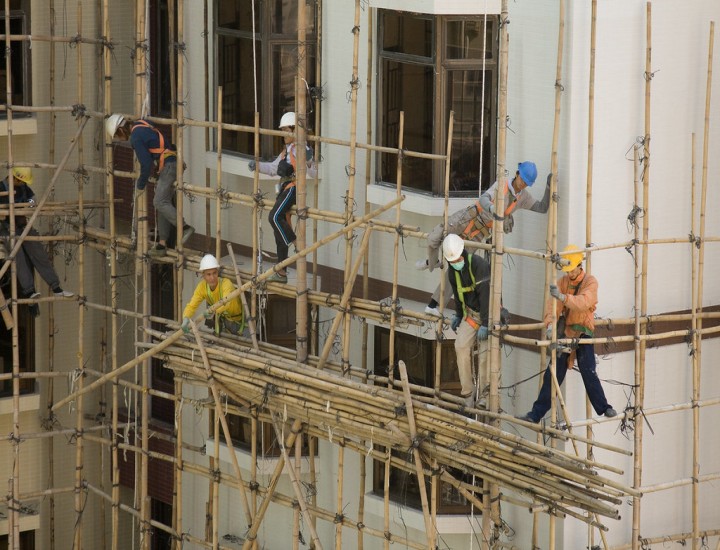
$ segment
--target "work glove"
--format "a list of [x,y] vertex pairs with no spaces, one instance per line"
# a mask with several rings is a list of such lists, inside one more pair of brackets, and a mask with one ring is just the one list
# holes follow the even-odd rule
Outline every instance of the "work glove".
[[546,329],[546,338],[547,340],[551,340],[552,338],[552,325],[548,325]]
[[251,160],[248,164],[248,167],[251,172],[254,172],[256,169],[256,164],[255,160]]
[[205,320],[206,319],[211,319],[214,315],[215,314],[214,311],[210,310],[206,310],[204,313]]
[[489,331],[488,327],[481,325],[477,331],[477,339],[483,341],[488,339],[489,335]]
[[190,319],[186,317],[184,317],[181,326],[183,333],[188,334],[190,331]]
[[556,284],[552,284],[549,286],[549,290],[552,297],[562,302],[564,302],[566,298],[566,295],[560,292]]
[[512,213],[505,218],[503,226],[504,233],[507,234],[511,233],[513,229],[514,225],[514,219],[512,215]]
[[31,198],[30,200],[29,198],[27,202],[29,207],[31,208],[35,207],[36,204],[34,199]]
[[504,326],[508,325],[510,322],[510,313],[505,307],[501,307],[500,314],[500,324]]
[[457,330],[462,321],[462,316],[460,316],[456,314],[457,315],[454,315],[452,320],[451,323],[451,327],[453,331],[457,332]]

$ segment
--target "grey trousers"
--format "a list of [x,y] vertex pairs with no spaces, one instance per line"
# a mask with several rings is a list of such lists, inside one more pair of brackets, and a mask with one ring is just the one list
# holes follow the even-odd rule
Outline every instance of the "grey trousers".
[[[467,396],[475,393],[476,386],[473,381],[472,356],[472,352],[476,342],[476,337],[477,331],[464,319],[458,328],[457,335],[454,346],[456,354],[456,358],[461,386],[461,396]],[[477,385],[481,396],[488,383],[487,364],[486,358],[487,354],[482,352],[487,350],[487,341],[478,343],[481,353],[479,364],[477,380]]]
[[[21,292],[25,295],[29,295],[35,291],[34,276],[35,269],[52,289],[60,286],[60,281],[46,250],[41,242],[37,241],[24,241],[17,254],[15,259],[16,263],[17,277]],[[9,232],[5,226],[0,229],[0,235],[9,236]],[[36,236],[40,234],[32,228],[27,235]],[[20,235],[24,228],[22,227],[16,227],[16,235]]]
[[153,203],[157,215],[158,233],[158,240],[166,242],[171,236],[176,227],[177,211],[173,203],[176,194],[175,189],[175,185],[177,170],[177,161],[166,161],[163,168],[159,175],[155,192]]

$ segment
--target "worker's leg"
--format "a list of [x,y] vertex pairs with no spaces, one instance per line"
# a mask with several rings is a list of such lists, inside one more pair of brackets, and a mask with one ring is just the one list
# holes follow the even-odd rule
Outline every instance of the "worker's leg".
[[608,403],[601,384],[596,372],[596,368],[594,348],[593,344],[579,344],[577,350],[578,367],[589,399],[596,413],[600,415],[604,414],[610,407]]
[[295,241],[296,236],[290,224],[287,219],[286,215],[295,204],[296,196],[294,186],[284,189],[278,196],[274,205],[269,214],[269,221],[273,229],[277,248],[278,264],[288,258],[288,248],[291,243]]
[[475,385],[473,381],[471,353],[476,340],[476,330],[465,321],[463,320],[458,329],[455,344],[456,360],[458,368],[461,385],[461,396],[467,396],[475,393]]
[[[22,248],[31,266],[35,268],[43,280],[54,290],[60,286],[59,278],[44,246],[40,241],[27,241],[23,241]],[[37,236],[38,232],[32,228],[27,235]],[[23,232],[20,228],[18,231]]]
[[160,242],[166,243],[176,226],[177,220],[177,210],[173,203],[173,199],[175,196],[176,166],[176,161],[166,162],[163,169],[159,175],[154,197],[153,204],[157,214],[158,232],[158,238]]
[[[549,365],[545,371],[542,384],[541,389],[532,409],[528,414],[533,422],[539,422],[551,408],[552,390],[552,375]],[[567,368],[567,354],[559,354],[556,363],[556,375],[559,387],[565,379]]]
[[20,287],[20,291],[22,296],[28,297],[35,292],[34,275],[33,269],[24,251],[22,245],[15,257],[17,279]]

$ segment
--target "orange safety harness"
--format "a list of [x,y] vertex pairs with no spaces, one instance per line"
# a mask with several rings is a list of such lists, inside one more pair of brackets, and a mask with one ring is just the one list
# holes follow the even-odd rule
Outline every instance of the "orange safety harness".
[[[484,210],[478,200],[474,206],[477,214],[467,225],[460,236],[465,240],[482,240],[487,238],[490,234],[493,223],[492,221],[485,223],[480,217],[480,213]],[[517,205],[517,197],[513,194],[512,199],[505,209],[504,217],[508,217],[513,212]],[[507,194],[508,190],[508,181],[506,181],[502,193]]]
[[150,153],[159,155],[158,161],[158,173],[162,171],[164,167],[165,159],[168,157],[176,156],[176,152],[166,148],[163,134],[155,127],[146,121],[141,119],[136,121],[131,130],[131,133],[141,126],[151,129],[157,134],[159,141],[159,147],[151,148],[148,149]]
[[463,287],[459,271],[455,271],[455,280],[459,298],[463,312],[464,319],[473,329],[478,330],[481,325],[479,321],[479,314],[470,308],[466,306],[464,296],[465,292],[473,292],[475,288],[476,284],[472,266],[472,252],[467,257],[467,261],[468,271],[471,279],[471,283],[469,286]]

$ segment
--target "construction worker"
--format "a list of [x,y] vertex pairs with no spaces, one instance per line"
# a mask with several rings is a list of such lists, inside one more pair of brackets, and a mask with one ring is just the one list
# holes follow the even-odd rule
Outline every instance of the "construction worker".
[[[167,243],[176,227],[177,211],[174,204],[177,167],[175,147],[171,144],[166,145],[164,135],[149,122],[143,119],[133,121],[118,114],[113,114],[104,122],[109,139],[129,140],[140,166],[140,175],[136,182],[136,188],[140,191],[144,190],[155,166],[158,174],[153,204],[157,214],[158,234],[158,242],[147,253],[153,257],[163,257],[167,251]],[[184,245],[194,232],[194,228],[183,221],[183,230],[181,242]]]
[[[291,223],[290,209],[296,204],[296,148],[294,134],[284,136],[284,146],[282,151],[273,162],[262,162],[256,163],[254,159],[249,162],[248,167],[253,173],[256,169],[261,173],[272,176],[280,176],[280,182],[276,186],[277,197],[274,205],[269,214],[269,221],[273,229],[276,245],[278,264],[287,259],[290,244],[294,244],[296,239]],[[281,117],[279,129],[288,132],[294,132],[296,123],[296,113],[288,112]],[[313,160],[313,153],[312,148],[306,145],[305,158],[307,165],[307,176],[313,178],[317,173],[317,168]],[[283,268],[276,271],[267,281],[287,282],[287,270]]]
[[[40,241],[24,240],[15,257],[18,283],[23,297],[34,299],[40,297],[40,293],[35,290],[34,276],[35,269],[50,287],[55,296],[68,298],[74,296],[72,292],[63,290],[60,285],[60,281],[46,250]],[[30,186],[33,182],[33,175],[30,167],[13,167],[12,172],[14,180],[14,202],[16,206],[35,207],[35,195]],[[24,216],[15,216],[15,235],[21,235],[26,227],[27,221]],[[6,237],[10,235],[9,219],[5,218],[0,223],[0,234]],[[9,189],[9,182],[7,176],[0,184],[0,192],[7,193]],[[9,205],[9,194],[0,196],[0,205]],[[36,316],[40,313],[36,303],[32,305],[30,311]],[[27,235],[36,236],[40,235],[37,231],[31,228]]]
[[[205,300],[209,308],[234,291],[236,287],[230,279],[218,276],[220,265],[216,257],[207,253],[201,260],[199,268],[203,280],[198,283],[191,299],[183,311],[183,321],[181,327],[184,333],[190,333],[190,321],[200,304]],[[205,313],[205,319],[215,318],[214,332],[219,335],[223,329],[235,335],[242,334],[245,326],[241,297],[237,296],[213,312],[208,309]]]
[[[533,185],[537,177],[537,168],[534,162],[527,161],[519,163],[514,180],[504,182],[503,189],[505,210],[503,228],[505,233],[510,233],[514,226],[513,211],[522,209],[544,214],[549,209],[551,174],[547,176],[547,186],[542,200],[538,201],[525,189]],[[500,219],[494,208],[498,182],[495,183],[485,191],[476,203],[449,216],[447,234],[459,235],[465,240],[481,242],[489,238],[492,234],[493,220]],[[445,233],[443,224],[438,224],[429,234],[427,240],[427,258],[416,261],[416,268],[420,270],[432,270],[441,265],[438,254]],[[440,287],[438,286],[425,309],[425,313],[439,315],[438,307]],[[445,304],[451,295],[446,290]]]
[[[577,362],[587,394],[596,413],[611,418],[618,414],[608,403],[596,371],[596,363],[593,343],[583,344],[582,339],[592,338],[594,330],[594,314],[598,301],[598,283],[595,277],[586,273],[582,268],[583,254],[576,245],[568,245],[563,252],[573,252],[562,256],[570,263],[561,268],[565,275],[549,286],[550,295],[546,304],[544,318],[547,339],[552,338],[552,327],[553,309],[559,321],[558,326],[564,325],[564,334],[557,334],[558,338],[577,338],[581,342],[576,346]],[[551,407],[551,374],[549,365],[544,374],[542,386],[531,411],[517,418],[534,423],[539,422]],[[558,385],[562,384],[566,374],[568,366],[572,367],[571,349],[566,348],[558,351],[556,359],[556,374]]]
[[[451,269],[448,269],[448,279],[455,298],[456,312],[451,322],[451,327],[457,334],[454,346],[461,385],[461,396],[465,401],[465,406],[472,409],[475,405],[476,389],[472,374],[472,350],[476,340],[483,341],[488,340],[488,313],[490,286],[490,265],[482,256],[473,254],[468,254],[465,249],[463,239],[454,234],[449,234],[442,242],[443,255]],[[480,367],[478,375],[478,387],[482,393],[487,383],[486,369]]]

